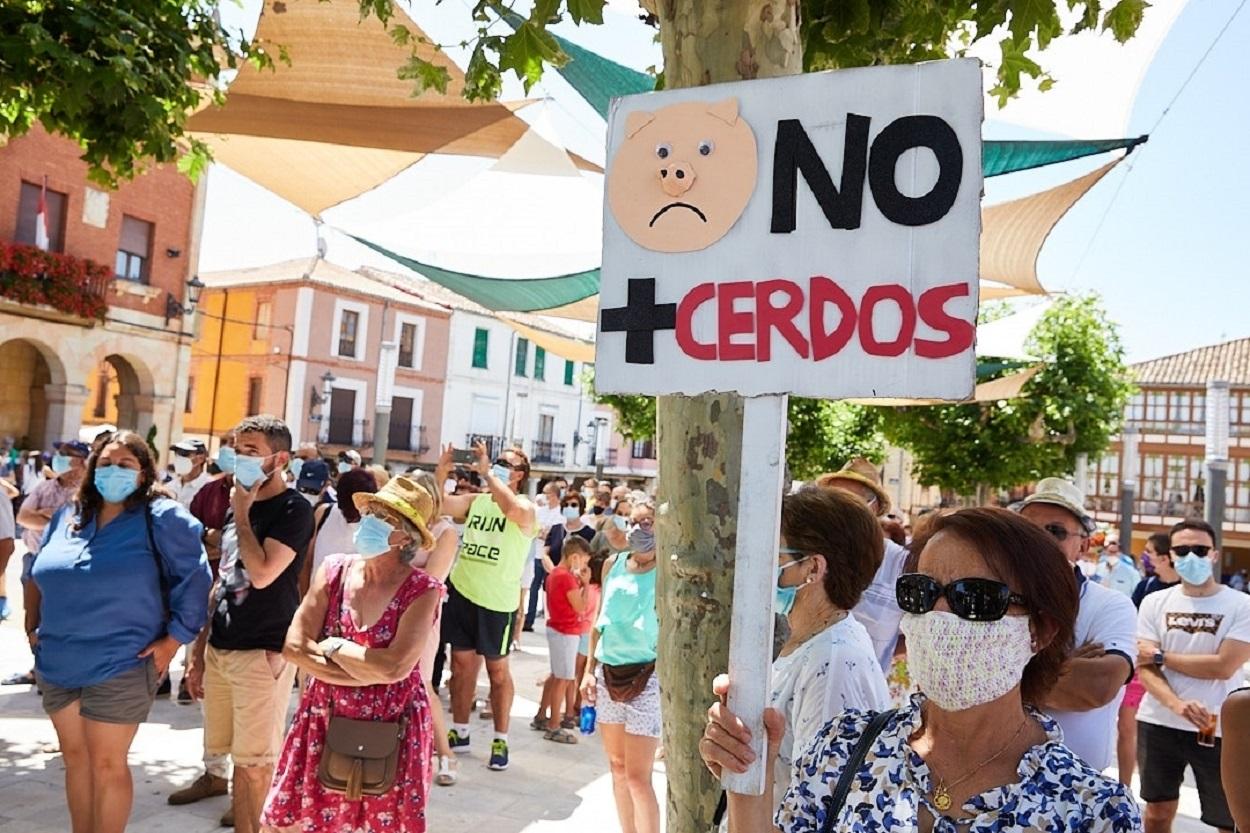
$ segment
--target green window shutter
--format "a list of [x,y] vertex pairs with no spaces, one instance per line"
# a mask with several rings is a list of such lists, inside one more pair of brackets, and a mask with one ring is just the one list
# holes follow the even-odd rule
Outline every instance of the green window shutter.
[[571,360],[565,360],[564,377],[564,384],[570,386],[574,384],[575,363]]
[[528,374],[526,372],[528,360],[528,348],[529,344],[528,339],[522,338],[517,339],[515,366],[515,376],[524,377]]
[[540,346],[536,346],[535,351],[534,374],[534,379],[540,381],[545,381],[545,349]]
[[472,360],[472,368],[486,369],[488,365],[487,363],[489,331],[484,328],[476,328],[475,333]]

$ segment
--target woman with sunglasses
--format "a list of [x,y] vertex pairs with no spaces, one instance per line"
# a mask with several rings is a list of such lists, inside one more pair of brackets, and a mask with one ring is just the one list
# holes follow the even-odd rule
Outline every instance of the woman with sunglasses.
[[[1128,788],[1094,771],[1064,746],[1056,723],[1035,708],[1053,685],[1072,646],[1077,607],[1075,576],[1055,542],[1043,531],[1008,510],[967,508],[936,520],[927,535],[915,540],[909,570],[896,582],[911,675],[921,690],[905,708],[880,716],[852,709],[829,723],[797,760],[786,797],[773,817],[770,798],[729,794],[730,830],[755,833],[775,827],[783,833],[856,829],[992,833],[1041,830],[1137,831],[1142,818]],[[719,702],[712,706],[701,749],[706,764],[718,776],[725,767],[742,772],[752,758],[747,728]],[[784,732],[784,718],[773,709],[765,713],[769,760],[776,755]],[[845,797],[831,812],[828,803],[835,792]]]
[[638,501],[633,508],[628,554],[612,556],[603,565],[600,601],[591,632],[588,663],[581,684],[582,701],[596,707],[597,717],[610,767],[615,803],[622,831],[629,833],[658,833],[660,824],[659,804],[651,780],[661,730],[659,681],[654,674],[659,628],[655,605],[656,553],[653,506]]

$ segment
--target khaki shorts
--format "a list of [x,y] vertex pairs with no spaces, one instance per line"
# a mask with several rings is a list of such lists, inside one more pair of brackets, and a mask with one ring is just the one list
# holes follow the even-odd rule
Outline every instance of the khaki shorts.
[[206,648],[204,682],[204,751],[207,756],[230,754],[236,766],[273,766],[279,757],[286,725],[286,717],[294,682],[296,667],[283,659],[280,653],[261,650],[232,651],[216,649],[210,645]]
[[51,715],[79,700],[79,715],[94,721],[113,724],[138,724],[147,720],[159,683],[154,660],[150,657],[138,665],[97,684],[81,688],[68,689],[57,686],[39,676],[38,680],[42,693],[42,704],[46,713]]

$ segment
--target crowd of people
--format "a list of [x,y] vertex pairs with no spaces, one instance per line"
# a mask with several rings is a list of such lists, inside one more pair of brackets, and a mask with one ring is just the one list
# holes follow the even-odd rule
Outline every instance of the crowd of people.
[[[223,437],[215,456],[196,438],[178,442],[164,471],[144,438],[125,430],[56,444],[54,454],[10,461],[0,508],[0,576],[21,529],[23,605],[34,667],[8,680],[36,684],[59,740],[73,833],[123,831],[134,795],[126,753],[181,651],[185,656],[178,702],[202,704],[204,772],[167,798],[175,806],[229,793],[232,804],[221,822],[242,831],[424,831],[432,788],[458,782],[457,757],[473,750],[472,713],[491,720],[487,767],[507,771],[514,689],[510,658],[523,632],[544,628],[551,670],[529,728],[554,744],[578,744],[583,706],[594,707],[622,833],[659,833],[660,809],[651,778],[661,739],[655,503],[646,493],[591,478],[532,481],[529,460],[521,449],[444,449],[433,472],[391,473],[349,449],[328,460],[313,443],[295,447],[281,419],[254,415]],[[1186,768],[1194,774],[1205,823],[1222,831],[1250,823],[1250,700],[1243,669],[1250,660],[1250,601],[1243,572],[1220,580],[1219,532],[1195,518],[1149,538],[1141,563],[1095,526],[1075,485],[1049,477],[1016,507],[933,511],[906,525],[866,461],[853,461],[782,498],[774,608],[785,620],[773,665],[764,762],[771,787],[761,796],[727,794],[723,822],[730,831],[795,833],[845,829],[1169,831]],[[712,774],[744,770],[754,758],[747,729],[725,706],[728,679],[720,677],[699,751]],[[484,704],[476,696],[483,669],[490,689]],[[1130,788],[1136,770],[1142,807]]]

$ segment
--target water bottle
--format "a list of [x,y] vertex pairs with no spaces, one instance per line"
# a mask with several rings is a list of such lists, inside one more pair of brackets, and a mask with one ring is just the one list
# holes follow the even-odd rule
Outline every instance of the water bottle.
[[596,709],[593,705],[587,704],[581,708],[580,717],[580,732],[585,735],[593,734],[595,730],[596,720]]

